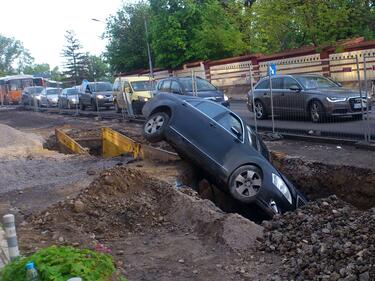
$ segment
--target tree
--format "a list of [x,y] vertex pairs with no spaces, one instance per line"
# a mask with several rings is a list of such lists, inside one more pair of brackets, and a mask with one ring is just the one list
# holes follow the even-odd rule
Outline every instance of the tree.
[[110,17],[107,21],[107,26],[105,36],[109,41],[109,42],[106,48],[105,56],[113,72],[124,72],[139,69],[147,68],[148,64],[147,45],[145,33],[145,19],[149,17],[149,6],[142,3],[136,4],[124,4],[122,8],[115,15]]
[[57,66],[52,69],[50,69],[50,65],[46,63],[42,63],[44,64],[36,64],[28,66],[25,68],[24,73],[36,76],[50,79],[56,81],[62,81],[64,77]]
[[104,80],[110,80],[110,76],[109,65],[105,62],[103,58],[98,56],[86,54],[87,61],[88,71],[87,79],[90,81],[99,80],[97,81]]
[[66,61],[64,67],[63,74],[69,82],[76,84],[80,84],[87,76],[88,71],[87,66],[87,60],[86,53],[82,52],[82,47],[73,30],[68,30],[65,35],[66,43],[63,49],[62,54]]
[[11,74],[20,73],[29,65],[34,61],[30,54],[28,50],[23,46],[22,42],[13,38],[10,38],[0,35],[0,76]]

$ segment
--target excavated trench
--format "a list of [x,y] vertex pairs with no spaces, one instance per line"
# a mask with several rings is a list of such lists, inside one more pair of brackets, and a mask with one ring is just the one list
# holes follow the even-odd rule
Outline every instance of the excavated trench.
[[[358,208],[363,210],[371,208],[375,206],[375,171],[370,169],[354,167],[347,165],[332,165],[323,163],[306,161],[295,157],[290,157],[277,153],[272,153],[272,163],[295,184],[299,190],[303,192],[309,200],[314,200],[334,195]],[[228,193],[224,192],[208,182],[200,169],[191,165],[187,164],[183,169],[179,168],[178,175],[173,183],[178,188],[183,188],[187,186],[197,191],[200,197],[211,201],[224,212],[231,213],[238,213],[247,218],[257,222],[267,219],[255,206],[243,205],[232,198]],[[97,157],[101,157],[102,153],[102,143],[100,135],[100,130],[91,130],[87,131],[73,131],[70,134],[77,142],[88,150],[90,154]],[[46,142],[46,146],[50,149],[62,150],[52,138]],[[157,169],[163,163],[154,163]],[[165,143],[161,147],[169,147]],[[127,156],[126,161],[131,162]],[[139,136],[137,140],[142,140]]]

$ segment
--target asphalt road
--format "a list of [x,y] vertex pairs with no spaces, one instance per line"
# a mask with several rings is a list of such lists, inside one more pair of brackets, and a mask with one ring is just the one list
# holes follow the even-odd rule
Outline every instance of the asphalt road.
[[[342,117],[333,119],[323,123],[314,123],[306,118],[298,118],[276,117],[274,121],[276,133],[285,133],[308,136],[323,137],[358,140],[364,140],[366,132],[370,132],[372,140],[375,140],[375,111],[369,114],[369,120],[354,120],[350,117]],[[254,116],[247,108],[245,101],[231,101],[230,109],[246,120],[249,125],[255,126]],[[117,113],[112,109],[102,109],[98,112],[88,109],[84,111],[78,111],[80,116],[93,117],[99,116],[104,119],[121,118],[121,114]],[[266,120],[257,120],[256,123],[260,131],[272,131],[272,120],[270,118]],[[47,108],[42,108],[41,111],[45,111],[71,115],[76,113],[75,109],[67,110],[69,109]]]
[[[363,120],[354,120],[350,117],[338,117],[332,120],[327,121],[323,123],[314,123],[306,118],[298,118],[276,117],[274,121],[275,125],[275,132],[285,133],[309,135],[333,137],[340,138],[351,138],[360,139],[364,138],[365,131],[367,127],[373,138],[375,141],[375,112],[369,113],[369,120],[361,121]],[[248,110],[245,102],[236,101],[231,103],[231,110],[233,111],[246,120],[250,125],[254,126],[255,122],[253,113]],[[265,120],[257,120],[257,125],[263,130],[268,130],[272,131],[272,120],[270,118]]]

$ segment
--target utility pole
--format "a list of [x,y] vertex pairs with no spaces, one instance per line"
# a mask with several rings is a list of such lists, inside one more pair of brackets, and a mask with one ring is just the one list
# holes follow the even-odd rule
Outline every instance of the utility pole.
[[151,78],[154,78],[152,62],[150,48],[148,34],[148,30],[146,18],[144,18],[145,30],[146,35],[146,39],[148,55],[149,64],[150,74]]

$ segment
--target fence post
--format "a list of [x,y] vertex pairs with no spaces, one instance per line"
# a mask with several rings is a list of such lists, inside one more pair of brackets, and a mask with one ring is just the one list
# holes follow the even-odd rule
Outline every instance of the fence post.
[[[360,92],[361,107],[362,121],[365,122],[364,110],[363,105],[363,101],[362,90],[360,77],[360,73],[359,64],[358,55],[355,56],[355,57],[357,72],[358,86],[359,94]],[[364,140],[367,141],[367,132],[366,127],[365,125],[364,132]]]
[[193,96],[197,96],[196,84],[196,80],[195,71],[193,70],[191,70],[192,82],[192,86]]
[[252,64],[249,64],[249,72],[250,82],[252,97],[252,106],[253,110],[254,120],[255,131],[258,132],[257,125],[257,121],[255,109],[255,103],[254,90],[252,76],[253,76],[252,69]]
[[366,124],[367,137],[366,142],[370,142],[371,140],[371,132],[369,122],[369,102],[368,95],[367,72],[367,68],[366,57],[364,54],[363,58],[364,64],[364,75],[365,87],[365,91],[366,97],[365,95],[366,101],[366,116],[365,120]]
[[6,237],[8,245],[9,256],[11,260],[13,260],[18,257],[20,256],[19,252],[17,238],[15,224],[15,218],[13,214],[8,214],[3,216],[3,222],[5,230]]

